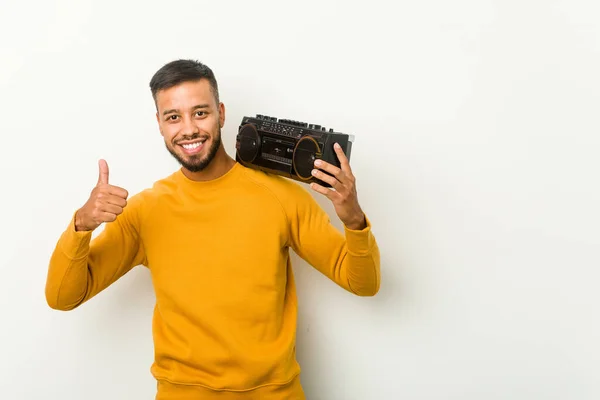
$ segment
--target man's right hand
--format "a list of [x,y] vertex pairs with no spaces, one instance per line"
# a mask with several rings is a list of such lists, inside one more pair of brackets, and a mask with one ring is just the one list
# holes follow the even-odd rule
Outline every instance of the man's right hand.
[[108,166],[105,160],[99,160],[99,176],[98,181],[87,202],[76,212],[75,219],[75,227],[76,231],[90,231],[95,229],[104,222],[113,222],[123,210],[127,204],[128,193],[125,189],[115,186],[109,184],[109,173]]

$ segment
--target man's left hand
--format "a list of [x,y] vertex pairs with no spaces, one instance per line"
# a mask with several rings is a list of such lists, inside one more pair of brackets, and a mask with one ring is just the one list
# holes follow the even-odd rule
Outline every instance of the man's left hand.
[[[332,188],[325,187],[316,183],[311,183],[311,188],[329,198],[332,202],[335,208],[336,213],[347,228],[355,230],[360,230],[366,227],[365,215],[361,209],[357,199],[356,182],[355,178],[351,170],[348,159],[340,146],[336,142],[334,149],[340,161],[341,169],[323,160],[316,160],[313,175],[320,180],[329,184]],[[329,174],[322,172],[327,171]]]

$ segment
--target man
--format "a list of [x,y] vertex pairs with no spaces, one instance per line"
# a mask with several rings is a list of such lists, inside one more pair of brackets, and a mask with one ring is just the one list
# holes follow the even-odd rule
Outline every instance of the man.
[[[340,149],[336,149],[342,168],[325,163],[315,165],[315,175],[331,184],[335,191],[314,184],[311,189],[328,197],[344,225],[343,233],[333,227],[328,217],[303,185],[288,179],[244,167],[227,154],[221,142],[221,130],[225,122],[225,108],[219,97],[217,82],[210,68],[192,60],[178,60],[164,65],[151,79],[150,85],[156,106],[156,118],[167,149],[182,164],[180,169],[129,199],[127,190],[110,184],[108,164],[100,160],[98,181],[86,203],[74,213],[72,219],[60,238],[50,260],[46,290],[47,303],[54,309],[71,310],[86,302],[137,265],[149,267],[156,296],[153,326],[155,357],[151,370],[158,383],[156,399],[304,399],[295,352],[297,305],[295,284],[289,257],[289,248],[344,289],[359,296],[372,296],[378,292],[380,281],[379,251],[368,220],[358,203],[354,177],[346,157]],[[92,231],[105,222],[105,230],[92,240]]]

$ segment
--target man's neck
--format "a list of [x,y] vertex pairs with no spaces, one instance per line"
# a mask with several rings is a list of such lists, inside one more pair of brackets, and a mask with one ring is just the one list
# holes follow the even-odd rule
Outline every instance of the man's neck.
[[221,148],[210,163],[204,170],[197,172],[188,171],[186,168],[182,168],[182,172],[188,179],[196,181],[207,181],[216,179],[222,176],[230,170],[235,164],[235,160],[231,157]]

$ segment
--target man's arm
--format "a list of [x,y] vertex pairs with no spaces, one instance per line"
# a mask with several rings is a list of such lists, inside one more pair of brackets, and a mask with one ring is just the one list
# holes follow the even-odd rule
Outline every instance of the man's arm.
[[[140,221],[140,208],[143,200],[140,195],[133,196],[129,202],[125,201],[127,194],[125,190],[108,184],[108,168],[102,160],[100,166],[100,178],[89,199],[84,206],[75,213],[68,226],[59,239],[50,259],[45,292],[47,303],[51,308],[61,310],[72,310],[91,298],[114,282],[135,266],[145,263],[145,255],[139,233]],[[102,222],[106,222],[105,229],[92,241],[92,233]]]
[[372,231],[371,223],[362,210],[358,202],[355,178],[350,167],[348,159],[339,145],[335,143],[334,148],[340,162],[340,168],[322,160],[316,160],[313,176],[329,184],[332,188],[326,188],[316,183],[311,184],[312,189],[328,198],[332,203],[338,216],[344,225],[343,234],[333,227],[328,216],[307,191],[301,188],[294,192],[295,197],[291,207],[288,204],[288,216],[291,227],[290,236],[291,247],[304,259],[339,285],[352,293],[363,296],[374,296],[380,289],[380,255],[378,246]]
[[362,213],[364,224],[362,229],[352,229],[345,224],[343,233],[334,227],[325,211],[321,208],[307,190],[300,187],[296,193],[294,207],[288,206],[290,229],[290,247],[303,259],[340,286],[350,292],[360,296],[374,296],[380,289],[380,255],[378,246],[372,231],[370,222],[366,216]]

